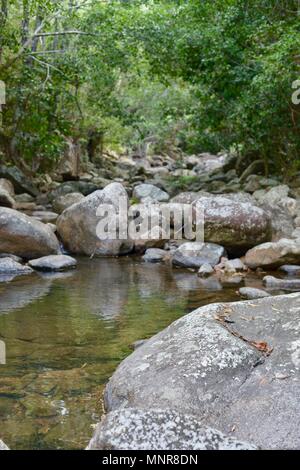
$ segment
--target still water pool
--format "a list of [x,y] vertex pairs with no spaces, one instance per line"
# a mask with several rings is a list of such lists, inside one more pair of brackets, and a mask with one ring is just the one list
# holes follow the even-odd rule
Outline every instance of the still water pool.
[[80,449],[86,446],[103,411],[102,395],[105,384],[117,366],[131,351],[133,341],[150,337],[184,314],[200,306],[217,301],[232,301],[238,299],[235,285],[224,289],[215,281],[202,281],[192,272],[173,269],[167,265],[148,264],[134,258],[79,260],[79,267],[75,271],[50,275],[34,275],[17,278],[11,282],[0,282],[0,340],[5,341],[7,354],[6,365],[0,365],[0,437],[13,449]]

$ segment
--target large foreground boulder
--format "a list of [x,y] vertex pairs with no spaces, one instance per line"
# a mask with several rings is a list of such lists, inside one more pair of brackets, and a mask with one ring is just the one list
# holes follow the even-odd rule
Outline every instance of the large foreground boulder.
[[212,427],[226,433],[233,428],[236,438],[264,448],[291,449],[300,449],[300,383],[299,379],[300,357],[299,327],[300,321],[300,294],[291,294],[286,296],[270,297],[258,300],[225,304],[214,304],[199,309],[180,319],[141,346],[121,364],[106,387],[105,406],[108,411],[129,408],[175,410],[180,413],[189,414],[201,419],[203,425]]
[[272,230],[270,218],[263,210],[248,202],[240,202],[221,196],[215,196],[205,197],[200,196],[195,203],[195,211],[197,206],[204,210],[205,224],[205,241],[215,243],[223,246],[229,249],[245,250],[258,244],[270,241],[272,236]]
[[300,264],[300,239],[282,239],[277,242],[264,243],[253,248],[246,253],[245,262],[247,266],[253,269],[260,267],[269,268],[276,268],[286,264]]
[[30,259],[48,255],[51,254],[57,254],[60,250],[58,240],[50,227],[35,219],[12,209],[0,207],[0,252],[8,253],[16,255],[26,259]]
[[118,226],[117,216],[119,209],[119,203],[122,198],[128,202],[128,197],[126,191],[122,185],[118,183],[111,183],[102,190],[96,191],[79,202],[66,209],[60,216],[57,221],[57,230],[65,246],[71,253],[82,254],[90,256],[114,256],[127,254],[133,250],[133,242],[127,239],[121,240],[116,237],[116,239],[111,238],[105,239],[99,238],[97,234],[97,227],[101,219],[97,214],[99,207],[104,204],[112,206],[115,210],[114,220],[111,221]]
[[238,441],[233,437],[229,437],[218,431],[202,425],[201,422],[192,416],[181,414],[173,410],[148,410],[128,409],[109,413],[98,426],[91,441],[87,449],[92,450],[203,450],[255,450],[257,447]]

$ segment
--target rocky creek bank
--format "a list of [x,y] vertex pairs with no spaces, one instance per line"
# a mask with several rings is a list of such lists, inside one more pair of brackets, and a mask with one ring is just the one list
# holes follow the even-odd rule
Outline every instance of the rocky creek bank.
[[136,448],[153,449],[212,449],[227,448],[300,449],[300,415],[299,411],[300,385],[299,377],[300,355],[299,335],[300,313],[300,294],[296,293],[283,296],[269,297],[261,300],[211,305],[203,307],[180,319],[136,349],[134,353],[122,362],[107,385],[105,393],[105,405],[108,414],[99,425],[89,445],[89,449],[132,449]]
[[[8,282],[18,276],[38,276],[41,271],[60,271],[76,268],[76,255],[94,256],[143,256],[144,263],[167,263],[175,270],[187,270],[207,289],[233,285],[248,302],[208,306],[190,314],[144,344],[120,366],[107,387],[106,396],[107,416],[96,432],[89,448],[106,448],[110,445],[131,448],[125,437],[139,423],[143,431],[141,441],[134,441],[139,448],[161,446],[185,448],[184,434],[198,448],[256,448],[299,448],[297,405],[299,401],[297,323],[299,295],[273,296],[289,291],[300,291],[300,175],[288,186],[277,178],[266,178],[260,175],[237,175],[231,156],[203,154],[185,157],[179,162],[165,156],[153,156],[142,160],[128,157],[104,159],[101,170],[91,164],[76,178],[64,182],[60,174],[46,175],[30,181],[16,168],[0,168],[0,282]],[[119,227],[119,198],[125,200],[137,225],[141,211],[149,218],[154,209],[158,214],[156,232],[160,230],[161,208],[167,208],[171,214],[176,205],[185,204],[191,207],[193,216],[199,203],[204,211],[204,241],[176,240],[172,235],[176,228],[174,221],[169,236],[157,239],[150,230],[143,228],[140,239],[100,239],[97,235],[98,209],[108,204],[116,209],[109,222]],[[169,423],[177,413],[176,425],[168,439],[162,423]],[[124,432],[118,439],[109,429],[117,429],[122,424]]]

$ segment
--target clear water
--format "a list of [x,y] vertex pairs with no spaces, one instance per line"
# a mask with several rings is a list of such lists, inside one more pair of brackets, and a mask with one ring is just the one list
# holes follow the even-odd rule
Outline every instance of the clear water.
[[0,339],[6,343],[7,355],[7,365],[0,365],[0,436],[12,449],[80,449],[86,446],[103,411],[102,395],[105,384],[117,366],[131,351],[133,341],[150,337],[184,314],[198,307],[212,302],[238,300],[236,285],[223,289],[215,280],[201,281],[195,274],[185,270],[172,269],[169,265],[148,264],[134,258],[116,259],[80,259],[78,269],[71,272],[52,275],[34,275],[17,278],[11,282],[0,283]]

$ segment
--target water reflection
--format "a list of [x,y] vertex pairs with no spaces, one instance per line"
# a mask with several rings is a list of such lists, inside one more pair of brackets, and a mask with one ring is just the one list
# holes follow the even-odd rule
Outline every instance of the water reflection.
[[17,279],[9,284],[0,284],[0,311],[9,315],[0,315],[0,339],[5,340],[7,352],[7,364],[0,367],[0,423],[1,437],[11,448],[84,448],[93,431],[91,426],[98,421],[102,411],[102,392],[105,383],[121,360],[131,352],[130,345],[138,339],[150,337],[190,310],[213,301],[237,300],[236,287],[221,289],[217,281],[202,281],[193,273],[164,265],[144,263],[139,259],[131,258],[115,259],[79,259],[79,268],[69,273],[57,273],[53,275],[35,275]]

